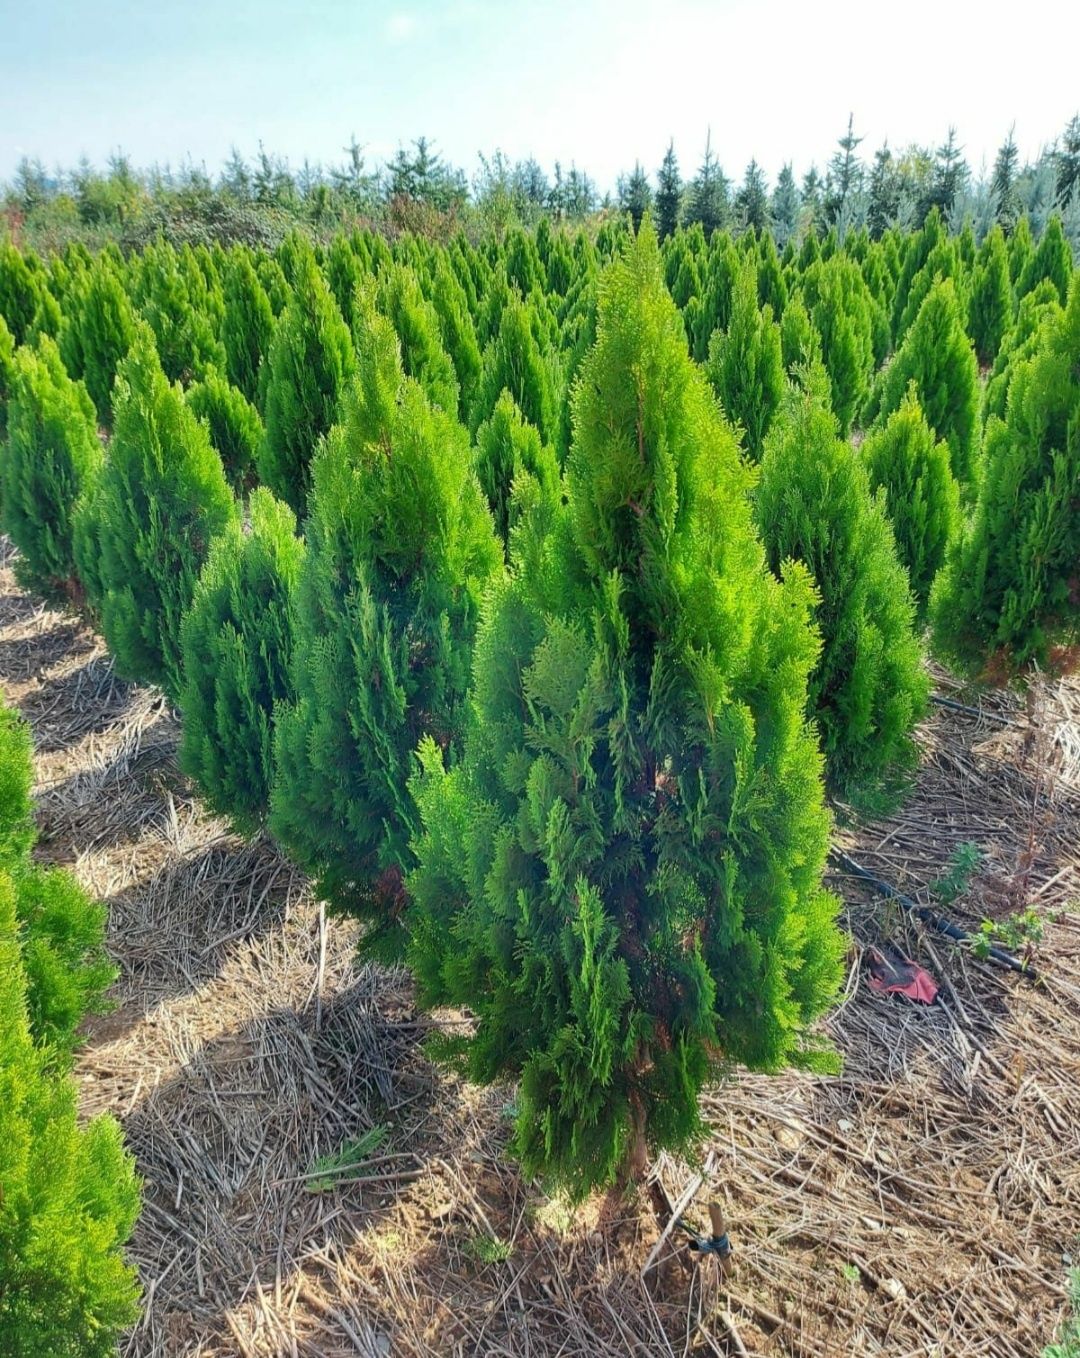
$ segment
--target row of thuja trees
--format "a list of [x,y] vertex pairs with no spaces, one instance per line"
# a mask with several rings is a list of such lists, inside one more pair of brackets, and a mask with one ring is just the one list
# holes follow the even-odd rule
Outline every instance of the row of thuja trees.
[[422,1005],[468,1005],[476,1026],[442,1048],[474,1080],[518,1079],[514,1146],[526,1170],[579,1194],[640,1166],[650,1149],[694,1141],[701,1084],[728,1065],[829,1067],[832,1057],[810,1028],[838,987],[843,947],[835,898],[821,885],[830,828],[825,792],[855,802],[897,792],[916,757],[912,731],[926,706],[925,625],[940,655],[972,675],[1067,663],[1080,637],[1080,292],[1059,232],[948,238],[933,212],[919,234],[809,239],[778,256],[770,236],[679,231],[660,248],[652,228],[604,227],[596,240],[542,228],[480,245],[340,236],[324,254],[293,237],[274,255],[152,247],[131,259],[72,251],[48,263],[0,250],[0,390],[3,516],[26,585],[85,609],[101,628],[122,674],[160,684],[183,714],[181,761],[211,805],[247,832],[265,825],[334,903],[365,918],[364,948],[412,967]]

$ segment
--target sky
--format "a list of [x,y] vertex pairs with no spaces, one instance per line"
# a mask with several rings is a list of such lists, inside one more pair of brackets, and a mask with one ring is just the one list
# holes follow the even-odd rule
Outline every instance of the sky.
[[754,156],[772,179],[786,159],[802,174],[813,162],[823,167],[853,112],[867,159],[878,145],[938,144],[952,123],[974,169],[990,161],[1014,121],[1022,158],[1033,157],[1080,108],[1080,3],[1048,0],[1026,10],[964,0],[860,0],[663,0],[548,0],[464,0],[373,3],[368,0],[186,0],[0,0],[0,180],[8,179],[23,154],[70,168],[84,155],[100,166],[119,148],[138,165],[201,162],[216,173],[234,145],[250,157],[261,143],[293,162],[339,163],[353,134],[371,165],[422,134],[471,174],[480,152],[578,164],[605,190],[637,160],[654,171],[671,139],[687,176],[700,160],[707,130],[725,172],[737,179]]

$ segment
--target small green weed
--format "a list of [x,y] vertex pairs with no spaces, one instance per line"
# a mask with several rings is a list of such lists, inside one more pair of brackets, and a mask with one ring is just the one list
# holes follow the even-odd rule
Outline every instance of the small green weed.
[[360,1175],[366,1160],[383,1144],[390,1129],[388,1125],[375,1125],[357,1139],[345,1143],[338,1150],[317,1158],[313,1163],[312,1170],[318,1177],[313,1178],[307,1185],[309,1192],[320,1193],[329,1191],[338,1185]]

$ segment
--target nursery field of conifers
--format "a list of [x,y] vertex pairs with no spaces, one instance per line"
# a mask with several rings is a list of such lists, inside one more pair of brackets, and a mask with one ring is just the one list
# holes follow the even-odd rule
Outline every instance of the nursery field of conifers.
[[[1058,216],[953,233],[935,207],[917,230],[737,234],[629,216],[449,238],[358,229],[323,243],[295,230],[277,247],[71,244],[49,257],[0,242],[0,519],[7,541],[0,602],[0,1115],[0,1334],[12,1354],[562,1353],[1025,1354],[1050,1345],[1065,1314],[1080,1220],[1080,994],[1075,975],[1080,849],[1080,275]],[[688,1252],[682,1213],[704,1234],[708,1200],[724,1203],[736,1268]],[[939,988],[930,1006],[881,989],[883,969],[915,961]]]

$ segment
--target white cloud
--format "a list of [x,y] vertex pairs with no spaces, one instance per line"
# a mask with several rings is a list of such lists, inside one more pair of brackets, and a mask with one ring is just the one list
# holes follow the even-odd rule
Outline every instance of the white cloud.
[[415,16],[405,12],[399,12],[390,15],[384,25],[384,34],[389,41],[395,43],[406,43],[418,32],[418,22]]

